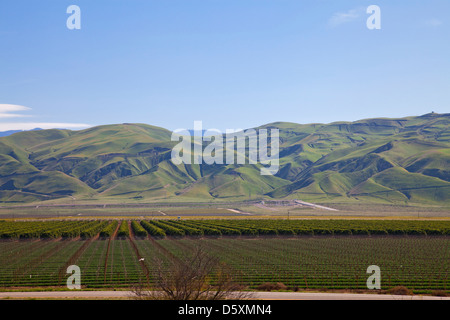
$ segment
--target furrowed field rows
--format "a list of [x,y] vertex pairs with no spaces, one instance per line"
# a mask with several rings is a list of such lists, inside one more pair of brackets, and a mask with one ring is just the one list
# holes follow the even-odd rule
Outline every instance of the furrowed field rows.
[[108,223],[108,221],[103,221],[97,220],[99,221],[17,221],[0,221],[0,238],[4,239],[53,238],[63,237],[66,238],[73,238],[77,237],[90,238],[98,234]]
[[[351,223],[347,225],[356,230],[357,226],[366,230],[407,230],[415,230],[415,235],[346,235],[340,232],[334,235],[317,233],[285,236],[280,233],[298,229],[330,230],[330,221],[324,221],[313,225],[300,220],[291,225],[288,221],[272,220],[270,225],[268,221],[232,220],[191,220],[187,221],[145,220],[132,222],[125,220],[89,225],[89,229],[97,233],[90,238],[81,237],[50,239],[25,239],[18,237],[0,241],[0,287],[41,286],[65,286],[67,266],[74,264],[79,266],[82,274],[81,278],[83,288],[105,288],[128,287],[148,281],[151,286],[154,282],[153,273],[161,265],[164,271],[177,259],[194,251],[197,246],[203,247],[208,255],[216,257],[232,270],[234,281],[253,290],[263,283],[283,283],[291,289],[366,289],[367,266],[376,265],[381,268],[382,288],[386,289],[398,285],[404,285],[418,292],[434,290],[450,290],[450,237],[443,235],[425,235],[431,230],[442,232],[447,226],[440,221],[427,221],[423,224],[398,223],[389,225],[382,223],[374,225]],[[333,230],[342,230],[346,225],[337,223]],[[56,231],[64,227],[59,224],[50,224]],[[277,230],[276,234],[263,235],[268,230]],[[0,230],[8,229],[12,226],[2,225]],[[199,230],[212,236],[200,236]],[[80,229],[75,222],[71,227]],[[21,224],[22,231],[27,229]]]
[[139,264],[138,259],[134,252],[128,239],[119,239],[112,242],[111,253],[108,258],[108,261],[106,273],[106,284],[117,286],[132,284],[136,284],[143,281],[144,277],[144,273]]
[[64,268],[69,258],[83,245],[83,241],[38,241],[25,243],[20,242],[2,243],[2,253],[0,263],[0,286],[57,286],[65,283],[65,272]]
[[[450,284],[448,279],[449,267],[449,240],[441,237],[425,238],[380,238],[372,239],[342,237],[338,238],[315,238],[294,239],[256,239],[250,240],[228,239],[186,239],[134,240],[150,272],[156,267],[152,258],[161,257],[164,265],[168,265],[173,257],[178,257],[201,244],[210,255],[216,256],[234,270],[234,279],[240,284],[254,288],[265,282],[281,282],[293,288],[365,288],[367,266],[374,264],[380,266],[382,273],[382,283],[385,288],[401,284],[417,290],[448,289]],[[10,286],[59,285],[64,284],[64,279],[59,279],[59,273],[65,265],[65,260],[83,245],[84,241],[65,241],[48,242],[1,242],[2,251],[1,286]],[[91,242],[75,263],[82,269],[82,282],[84,287],[115,287],[128,286],[142,282],[146,278],[128,239],[112,240],[111,251],[105,264],[107,240],[96,240]],[[5,267],[4,262],[8,255],[15,255]],[[38,263],[34,268],[30,262]],[[17,256],[20,251],[24,256]]]
[[[276,219],[229,219],[207,220],[191,220],[159,219],[161,220],[121,221],[117,235],[127,237],[130,231],[128,225],[132,226],[132,232],[139,237],[145,237],[148,235],[161,237],[168,236],[262,236],[329,235],[450,235],[450,221],[403,220],[298,220]],[[42,238],[74,238],[78,237],[87,238],[94,237],[99,234],[105,237],[111,236],[119,221],[99,221],[38,221],[28,222],[0,221],[0,238],[7,239]]]
[[[403,284],[417,289],[436,288],[446,289],[450,285],[448,277],[450,256],[448,239],[406,239],[384,238],[370,239],[332,238],[284,240],[275,239],[265,240],[210,239],[201,242],[209,253],[216,256],[234,268],[236,280],[245,285],[255,286],[265,282],[281,282],[292,287],[307,288],[365,288],[367,276],[366,270],[369,265],[375,264],[381,267],[385,287]],[[198,244],[197,240],[160,240],[161,245],[171,252],[176,255]]]
[[108,244],[108,240],[97,240],[92,242],[86,249],[83,253],[75,263],[79,266],[82,271],[82,281],[83,285],[90,287],[99,284],[99,279],[103,279],[105,274],[105,261]]

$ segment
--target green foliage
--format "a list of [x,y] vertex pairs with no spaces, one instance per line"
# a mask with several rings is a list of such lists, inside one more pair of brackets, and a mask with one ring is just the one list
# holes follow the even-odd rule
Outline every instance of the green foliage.
[[129,236],[129,232],[128,221],[124,220],[123,219],[119,227],[117,234],[118,237],[125,237]]
[[141,223],[142,227],[147,231],[149,235],[157,237],[163,237],[166,235],[165,231],[161,228],[147,221],[143,220]]
[[89,238],[97,234],[106,223],[106,222],[98,220],[96,221],[29,221],[7,222],[0,227],[0,238],[4,238],[8,239],[15,238],[25,239],[38,238],[56,238],[60,237],[65,238],[72,238],[80,236],[87,238]]
[[173,226],[184,231],[185,233],[185,235],[194,236],[202,236],[204,233],[202,229],[203,228],[197,228],[183,224],[177,221],[167,220],[164,221],[164,222]]
[[188,226],[192,226],[201,230],[202,230],[203,234],[206,235],[212,236],[227,235],[240,235],[241,233],[238,229],[234,229],[218,226],[220,225],[210,225],[202,221],[184,220],[183,220],[178,223],[183,224]]
[[208,227],[224,230],[224,234],[238,234],[225,231],[239,230],[239,234],[246,235],[319,235],[389,235],[423,235],[427,234],[434,235],[446,235],[450,234],[450,221],[431,221],[409,220],[339,220],[335,219],[331,220],[295,220],[273,219],[239,219],[234,220],[218,219],[219,220],[183,221],[184,224],[191,224],[200,229]]
[[171,236],[183,236],[186,234],[184,230],[179,228],[177,228],[166,222],[162,220],[152,220],[152,224],[153,224],[160,228],[164,230],[165,234]]
[[[152,236],[161,237],[170,236],[275,236],[318,235],[370,235],[374,236],[383,235],[450,235],[450,221],[442,220],[353,220],[349,219],[343,220],[334,219],[328,220],[297,220],[275,219],[207,219],[205,220],[185,220],[177,221],[171,220],[131,221],[134,234],[138,237],[146,237],[147,233]],[[116,229],[118,224],[117,220],[110,223],[101,219],[93,221],[25,221],[17,222],[7,221],[0,224],[0,238],[5,239],[56,238],[72,238],[80,236],[84,238],[91,238],[98,234],[102,237],[110,237]],[[124,220],[120,224],[117,236],[122,237],[129,236],[128,221]]]
[[135,220],[131,221],[131,226],[135,236],[138,237],[145,237],[148,235],[146,230],[141,226],[138,221],[133,221]]
[[115,220],[113,221],[107,225],[101,230],[100,235],[102,237],[111,237],[116,229],[117,229],[118,223],[118,222],[119,221]]
[[90,238],[95,236],[108,225],[108,222],[106,221],[96,221],[96,223],[91,225],[87,228],[80,230],[80,236],[83,238]]

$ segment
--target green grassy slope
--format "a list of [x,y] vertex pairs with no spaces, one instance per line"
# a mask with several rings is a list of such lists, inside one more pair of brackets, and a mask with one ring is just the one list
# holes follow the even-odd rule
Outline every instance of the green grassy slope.
[[321,202],[365,202],[449,205],[450,181],[450,114],[428,114],[423,116],[398,119],[367,119],[354,122],[339,122],[328,124],[301,124],[278,122],[265,125],[255,129],[280,129],[280,169],[275,176],[261,176],[260,165],[208,165],[204,164],[176,165],[170,161],[171,151],[176,142],[171,142],[171,132],[165,129],[143,124],[124,124],[100,126],[79,131],[61,130],[46,130],[23,132],[0,138],[0,201],[4,203],[15,203],[55,199],[116,199],[120,201],[156,201],[160,200],[187,201],[235,200],[280,198],[299,199]]

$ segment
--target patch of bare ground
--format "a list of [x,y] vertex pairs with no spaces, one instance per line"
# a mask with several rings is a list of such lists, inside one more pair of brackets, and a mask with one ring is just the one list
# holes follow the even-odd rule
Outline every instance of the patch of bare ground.
[[[75,264],[75,263],[82,254],[91,243],[99,238],[99,234],[94,235],[96,236],[90,238],[90,239],[85,240],[85,241],[81,247],[73,254],[59,271],[58,276],[58,283],[61,283],[62,279],[66,275],[66,271],[69,266]],[[75,238],[77,239],[73,239],[74,241],[80,239],[80,237]]]
[[105,256],[104,271],[104,283],[106,283],[106,276],[108,264],[108,259],[110,251],[111,243],[113,239],[115,239],[121,224],[119,223],[118,223],[116,228],[112,235],[110,237],[108,241],[107,251]]

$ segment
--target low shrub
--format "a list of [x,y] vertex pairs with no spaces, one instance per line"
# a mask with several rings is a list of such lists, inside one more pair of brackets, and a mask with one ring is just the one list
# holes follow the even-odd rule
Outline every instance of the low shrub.
[[129,232],[128,221],[124,220],[122,221],[117,234],[118,237],[124,237],[129,236]]
[[160,228],[155,225],[150,223],[147,221],[141,221],[141,224],[148,233],[152,236],[160,237],[164,237],[166,234],[163,229]]
[[181,229],[174,227],[169,224],[163,222],[159,220],[160,221],[153,220],[152,223],[153,224],[160,228],[164,230],[165,234],[171,236],[185,236],[185,231]]
[[101,230],[100,235],[102,237],[108,237],[112,236],[112,235],[116,229],[118,224],[118,221],[116,220],[114,220]]
[[131,223],[131,226],[133,230],[135,236],[138,237],[145,237],[147,236],[147,232],[138,222],[133,220]]
[[388,294],[397,295],[413,295],[413,293],[411,290],[404,286],[398,286],[391,288],[388,290],[387,291]]
[[443,297],[447,297],[450,296],[450,293],[449,293],[444,290],[434,290],[432,293],[433,296]]
[[287,286],[282,283],[265,283],[261,284],[257,287],[256,288],[257,290],[266,291],[272,291],[287,290]]

